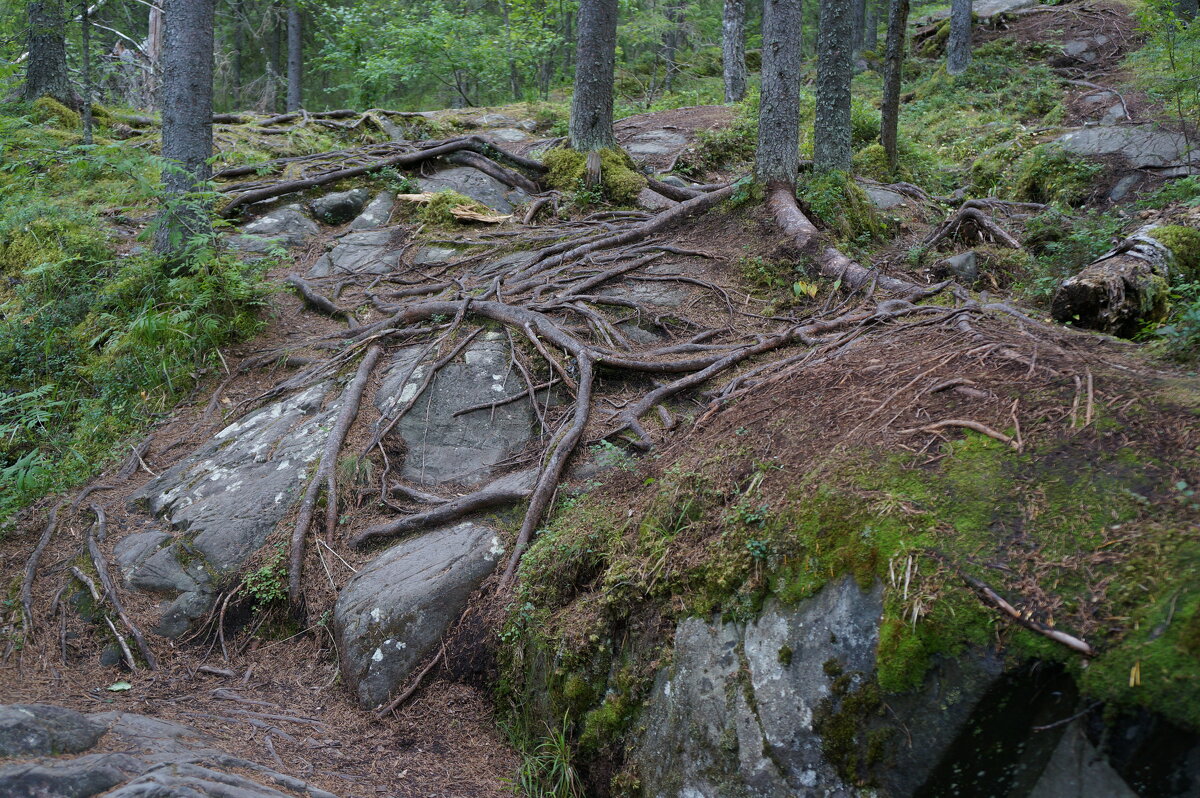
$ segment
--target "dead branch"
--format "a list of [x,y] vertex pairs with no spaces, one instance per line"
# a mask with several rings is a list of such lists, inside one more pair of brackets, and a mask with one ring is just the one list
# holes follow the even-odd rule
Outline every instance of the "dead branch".
[[916,428],[901,430],[899,434],[912,434],[918,432],[934,432],[947,427],[957,427],[971,430],[1007,444],[1016,450],[1021,451],[1021,446],[1015,439],[981,423],[970,420],[950,419]]
[[87,546],[101,584],[104,588],[105,594],[119,618],[132,635],[144,660],[150,670],[158,670],[157,660],[140,629],[125,611],[114,583],[110,577],[106,561],[97,543],[97,536],[103,538],[105,534],[106,518],[104,511],[99,505],[91,504],[90,509],[96,517],[95,534],[89,529],[87,537]]
[[959,209],[931,231],[923,240],[922,244],[927,247],[933,247],[943,240],[974,240],[984,243],[996,243],[1014,249],[1021,249],[1021,243],[984,212],[985,203],[975,200],[967,200]]
[[33,593],[32,592],[38,565],[41,556],[51,540],[57,526],[57,515],[61,504],[51,509],[46,526],[38,542],[26,563],[20,594],[23,616],[23,627],[26,637],[31,636],[33,619],[32,614]]
[[1083,640],[1047,626],[1033,619],[1029,613],[1022,613],[993,590],[990,586],[956,568],[961,579],[987,602],[1024,627],[1043,635],[1088,657],[1095,656],[1095,650]]
[[355,323],[354,317],[351,312],[338,306],[331,300],[320,294],[312,284],[295,274],[289,274],[285,281],[296,289],[309,307],[325,315]]

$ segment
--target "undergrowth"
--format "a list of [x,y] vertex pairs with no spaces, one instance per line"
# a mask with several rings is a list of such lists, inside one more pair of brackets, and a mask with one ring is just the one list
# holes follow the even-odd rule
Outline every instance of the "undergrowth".
[[29,115],[0,115],[0,383],[0,523],[38,496],[80,483],[127,447],[125,443],[151,420],[170,409],[206,372],[219,365],[218,348],[258,330],[265,291],[261,278],[269,262],[250,265],[217,251],[213,238],[189,242],[187,262],[169,264],[128,237],[153,217],[160,169],[158,159],[135,148],[111,144],[79,145],[77,135],[55,135],[47,123],[35,123]]

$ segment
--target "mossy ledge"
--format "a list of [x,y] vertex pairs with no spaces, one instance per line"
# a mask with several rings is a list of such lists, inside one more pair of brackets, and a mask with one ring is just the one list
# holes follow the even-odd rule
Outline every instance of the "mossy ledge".
[[[632,204],[647,184],[646,178],[638,172],[631,158],[621,149],[605,148],[599,151],[601,166],[601,190],[605,198],[618,205]],[[543,160],[549,170],[546,180],[549,185],[564,191],[576,191],[583,187],[586,170],[586,154],[569,148],[557,148],[546,153]]]

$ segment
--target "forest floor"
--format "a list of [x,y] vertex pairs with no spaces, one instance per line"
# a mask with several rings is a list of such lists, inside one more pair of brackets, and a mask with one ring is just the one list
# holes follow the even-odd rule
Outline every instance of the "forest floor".
[[[43,555],[34,605],[58,610],[3,666],[6,701],[54,703],[87,712],[117,709],[180,721],[210,735],[223,747],[344,796],[495,796],[508,795],[522,756],[497,723],[496,698],[480,673],[439,673],[394,713],[380,720],[360,708],[339,679],[339,665],[328,625],[290,630],[282,618],[231,620],[229,634],[179,641],[151,640],[160,668],[136,673],[98,662],[104,638],[78,616],[62,609],[64,570],[77,559],[93,519],[86,506],[93,501],[106,508],[110,538],[101,548],[109,558],[115,540],[152,522],[126,502],[149,479],[188,455],[223,423],[205,413],[211,395],[222,385],[218,407],[227,410],[266,391],[284,371],[236,372],[238,364],[266,351],[318,353],[311,343],[345,326],[311,311],[289,290],[271,295],[268,326],[259,336],[222,351],[232,376],[213,375],[157,425],[132,474],[120,480],[114,467],[88,484],[82,508],[61,508],[57,535]],[[1027,329],[1011,320],[979,322],[997,343],[1022,352],[1029,361],[998,366],[981,354],[968,356],[962,332],[936,323],[924,331],[888,332],[866,347],[723,410],[693,397],[671,411],[696,423],[684,431],[655,430],[665,460],[687,451],[697,463],[721,443],[740,436],[786,464],[819,462],[821,453],[867,436],[903,451],[924,452],[941,437],[912,438],[911,429],[948,414],[968,412],[981,424],[1036,440],[1045,425],[1071,426],[1105,412],[1145,438],[1163,462],[1194,446],[1196,379],[1169,363],[1150,359],[1129,343],[1036,324]],[[824,288],[811,297],[794,289],[796,251],[779,233],[765,208],[743,206],[682,222],[655,240],[659,244],[701,254],[666,253],[654,266],[698,281],[670,313],[682,329],[719,331],[719,340],[742,340],[774,334],[801,319],[851,304]],[[1049,60],[1062,76],[1104,86],[1123,85],[1122,58],[1137,40],[1122,5],[1104,2],[1043,8],[982,39],[1007,37],[1062,46],[1064,28],[1075,38],[1105,37],[1100,58],[1089,64]],[[643,159],[655,171],[673,168],[685,148],[704,147],[700,133],[729,125],[729,109],[703,106],[630,117],[616,126],[623,142],[636,136],[674,134],[685,139]],[[928,270],[905,259],[945,212],[931,203],[911,201],[892,212],[890,239],[873,254],[872,265],[887,274],[927,284]],[[587,238],[599,228],[513,224],[502,227],[503,239],[490,230],[426,231],[427,240],[453,239],[494,254],[537,249],[550,234]],[[348,577],[373,555],[348,547],[343,533],[325,570],[311,555],[307,594],[310,618],[321,618]],[[0,577],[17,583],[52,501],[42,503],[0,550]],[[985,388],[986,398],[952,399],[950,393],[901,405],[902,393],[914,373],[933,381],[957,378]],[[280,281],[291,273],[304,274],[342,228],[331,228],[267,277]],[[1031,560],[1005,566],[1042,611],[1061,609],[1031,575],[1046,564]],[[641,478],[622,470],[611,475],[606,495],[623,510],[637,505]],[[371,308],[365,285],[338,286],[340,305],[359,308],[359,322],[381,321],[387,314]],[[1083,99],[1096,89],[1071,83],[1062,97],[1069,122],[1086,122],[1095,109]],[[778,436],[769,422],[803,407],[805,425],[823,430],[822,436]],[[347,529],[359,530],[386,517],[372,502],[358,497],[347,510]],[[1130,118],[1172,122],[1145,96],[1129,91],[1121,97]],[[611,379],[600,384],[610,407],[635,400],[647,384]],[[125,599],[142,626],[151,626],[155,602],[133,593]],[[1172,206],[1153,218],[1198,225],[1197,211]],[[612,424],[596,415],[583,436],[587,443],[602,441]],[[1021,275],[1000,274],[990,289],[1004,300]],[[861,425],[887,406],[891,431]],[[1092,440],[1088,431],[1080,446],[1119,447],[1120,439]],[[1102,634],[1107,620],[1091,618],[1080,633]],[[715,181],[738,176],[716,167],[703,177]],[[366,421],[360,421],[351,440],[366,438]],[[112,693],[109,686],[126,679],[133,687]],[[1142,186],[1147,191],[1162,182],[1148,174]],[[408,265],[407,277],[423,277],[420,267]],[[1094,178],[1109,189],[1111,172]],[[273,717],[245,715],[247,707]],[[1062,609],[1060,624],[1074,617]],[[1168,391],[1179,401],[1160,401]],[[1080,568],[1100,567],[1089,559]]]

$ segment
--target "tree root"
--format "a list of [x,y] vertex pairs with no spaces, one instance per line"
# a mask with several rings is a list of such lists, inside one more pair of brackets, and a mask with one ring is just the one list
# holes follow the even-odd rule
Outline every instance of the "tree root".
[[1015,439],[981,423],[970,420],[956,419],[950,419],[915,428],[900,430],[900,434],[912,434],[918,432],[934,432],[947,427],[957,427],[971,430],[1007,444],[1020,453],[1022,445]]
[[961,205],[959,209],[931,231],[921,242],[927,248],[935,247],[940,241],[957,239],[999,244],[1006,247],[1021,250],[1021,243],[983,211],[987,204],[976,200],[969,200]]
[[57,527],[57,517],[61,504],[52,508],[48,517],[46,526],[38,542],[26,563],[20,593],[24,633],[27,637],[31,635],[33,620],[32,612],[33,596],[33,587],[40,558],[46,548],[50,542]]
[[290,274],[286,279],[287,283],[295,288],[309,307],[325,315],[347,321],[353,324],[358,323],[351,312],[336,305],[333,301],[318,293],[313,285],[295,274]]
[[337,420],[327,439],[315,474],[310,481],[303,498],[291,538],[288,581],[288,601],[294,612],[299,609],[301,595],[304,554],[304,543],[315,513],[317,495],[324,482],[327,486],[327,530],[336,524],[337,503],[336,484],[336,461],[350,427],[357,415],[369,377],[382,352],[382,347],[375,343],[367,351],[353,380],[343,393]]
[[87,537],[87,546],[99,580],[105,591],[105,595],[121,620],[134,639],[142,656],[150,670],[158,670],[157,660],[140,629],[126,612],[108,570],[106,561],[97,543],[97,537],[103,539],[106,535],[106,517],[103,509],[94,503],[89,506],[96,517],[95,534],[89,529]]

